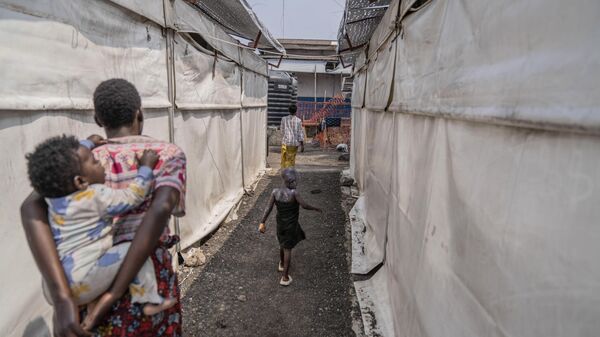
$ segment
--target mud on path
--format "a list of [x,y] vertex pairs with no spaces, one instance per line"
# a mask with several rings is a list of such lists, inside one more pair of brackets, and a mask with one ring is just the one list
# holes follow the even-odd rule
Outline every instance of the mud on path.
[[245,197],[238,212],[240,219],[226,223],[207,241],[198,245],[207,256],[207,263],[199,268],[184,268],[180,273],[183,294],[184,336],[252,336],[267,337],[310,336],[353,336],[351,312],[353,308],[351,292],[352,286],[347,260],[346,216],[341,206],[341,196],[339,182],[339,173],[300,167],[299,190],[307,201],[324,209],[323,214],[301,210],[300,222],[308,237],[293,250],[291,269],[293,283],[288,287],[279,286],[280,273],[276,271],[280,252],[275,235],[275,209],[267,222],[267,233],[261,234],[256,230],[271,190],[280,184],[280,178],[274,171],[260,180],[253,196]]

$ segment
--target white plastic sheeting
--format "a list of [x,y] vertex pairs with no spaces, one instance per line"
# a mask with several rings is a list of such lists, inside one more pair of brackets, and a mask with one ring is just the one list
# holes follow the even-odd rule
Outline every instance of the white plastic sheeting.
[[391,0],[347,0],[344,10],[344,14],[338,32],[338,50],[344,58],[350,62],[353,62],[357,55],[353,50],[367,44],[385,13]]
[[211,56],[196,49],[181,38],[175,37],[175,70],[177,87],[176,104],[178,108],[187,110],[224,108],[229,109],[241,109],[241,70],[235,63]]
[[255,41],[258,36],[258,47],[274,48],[281,53],[285,53],[285,49],[278,40],[273,37],[256,15],[246,0],[227,0],[213,1],[187,0],[204,11],[210,17],[220,24],[231,34],[245,38],[251,41]]
[[408,15],[403,21],[404,39],[398,39],[395,96],[390,109],[411,112],[448,115],[452,117],[545,127],[566,128],[598,132],[600,128],[600,115],[598,111],[599,91],[596,80],[600,75],[600,37],[597,18],[600,13],[600,3],[592,0],[578,0],[565,7],[562,1],[545,1],[481,3],[474,1],[451,2],[447,1],[434,1],[416,13]]
[[[366,75],[365,106],[353,102],[353,142],[351,166],[362,193],[366,231],[364,246],[368,264],[384,263],[370,282],[357,284],[358,290],[370,292],[370,299],[389,298],[389,304],[378,302],[380,331],[392,336],[420,337],[511,336],[597,336],[600,332],[600,257],[598,220],[600,216],[600,140],[598,136],[600,97],[593,82],[600,75],[597,19],[600,5],[592,1],[576,1],[565,7],[563,1],[542,1],[485,3],[474,1],[434,1],[402,20],[403,36],[387,39],[381,49],[397,48],[394,67],[384,66],[390,59],[373,50],[361,72],[355,75],[356,84]],[[372,70],[380,68],[395,74],[392,81]],[[362,101],[361,94],[352,96]]]
[[[0,6],[1,25],[0,44],[0,59],[2,63],[3,80],[0,86],[0,108],[7,110],[35,110],[92,109],[92,103],[89,95],[101,79],[118,76],[132,79],[136,83],[144,83],[140,88],[140,94],[145,98],[144,103],[146,108],[164,108],[170,106],[167,95],[165,43],[159,26],[130,18],[128,14],[117,7],[98,2],[90,1],[83,10],[78,6],[73,6],[66,1],[1,1]],[[68,60],[58,59],[57,55],[70,55]]]
[[218,111],[183,111],[176,120],[176,133],[175,143],[180,145],[186,154],[188,167],[196,167],[196,170],[188,170],[188,185],[190,190],[196,189],[194,197],[186,200],[186,216],[180,220],[183,247],[188,246],[213,230],[220,224],[229,211],[237,202],[243,192],[242,188],[240,138],[240,122],[239,111],[224,110]]
[[[38,143],[50,136],[66,133],[84,137],[93,133],[104,134],[93,121],[91,97],[94,89],[103,80],[114,77],[125,78],[134,83],[140,92],[145,115],[144,134],[163,140],[169,140],[169,109],[172,105],[168,93],[167,35],[162,33],[163,5],[150,4],[142,10],[138,0],[105,2],[86,0],[20,1],[0,0],[0,57],[3,79],[0,85],[0,136],[4,157],[0,166],[5,178],[0,183],[0,189],[11,192],[0,204],[3,217],[0,227],[0,255],[18,257],[0,259],[0,270],[3,274],[0,292],[0,336],[49,336],[51,329],[50,316],[51,310],[41,295],[41,279],[27,246],[18,213],[20,203],[30,191],[24,156]],[[173,64],[176,105],[174,124],[174,139],[186,152],[188,160],[187,216],[180,220],[183,248],[204,236],[216,227],[242,196],[244,185],[250,186],[265,166],[266,133],[266,62],[233,46],[238,58],[219,55],[215,65],[215,56],[190,44],[185,36],[176,32]],[[191,12],[187,13],[190,22],[207,21],[199,12],[184,3]],[[211,33],[228,36],[218,27],[213,25]],[[191,29],[185,33],[210,34]],[[210,42],[209,36],[203,35],[204,39]]]

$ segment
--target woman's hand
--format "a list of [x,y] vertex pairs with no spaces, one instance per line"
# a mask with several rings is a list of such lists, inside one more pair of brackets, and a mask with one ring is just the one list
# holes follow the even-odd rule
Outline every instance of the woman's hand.
[[71,298],[65,298],[54,303],[53,328],[55,337],[77,337],[92,336],[91,334],[85,331],[79,324],[79,315],[78,308]]
[[266,229],[266,225],[264,223],[260,223],[259,225],[259,229],[258,227],[260,233],[265,233]]
[[84,330],[90,331],[101,322],[105,315],[109,312],[113,305],[113,304],[119,299],[110,292],[107,292],[100,296],[96,304],[91,312],[89,312],[82,324]]

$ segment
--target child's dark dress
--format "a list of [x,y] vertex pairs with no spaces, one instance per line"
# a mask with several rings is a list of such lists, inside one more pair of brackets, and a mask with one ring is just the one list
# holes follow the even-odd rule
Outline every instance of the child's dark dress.
[[295,248],[296,244],[305,239],[305,234],[298,221],[299,215],[299,204],[294,200],[290,202],[281,202],[276,200],[277,214],[276,218],[277,224],[277,237],[281,248],[288,249]]

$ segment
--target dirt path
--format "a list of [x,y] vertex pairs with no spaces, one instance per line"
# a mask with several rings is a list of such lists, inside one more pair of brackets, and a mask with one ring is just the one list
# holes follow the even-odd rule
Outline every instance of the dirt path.
[[267,223],[267,232],[262,235],[256,230],[272,187],[280,185],[279,176],[265,176],[257,186],[255,195],[245,198],[238,213],[241,219],[227,223],[210,239],[200,247],[208,256],[208,262],[203,266],[183,274],[184,336],[258,336],[262,337],[313,336],[353,336],[351,312],[353,307],[351,292],[351,277],[348,272],[345,219],[345,214],[341,207],[339,173],[335,172],[336,165],[326,164],[327,171],[313,168],[319,161],[307,163],[310,167],[299,168],[301,172],[299,189],[307,201],[318,205],[325,210],[322,215],[315,212],[301,211],[300,222],[308,237],[293,250],[291,275],[295,278],[291,286],[283,287],[278,284],[281,275],[276,271],[279,251],[275,231],[275,213]]

